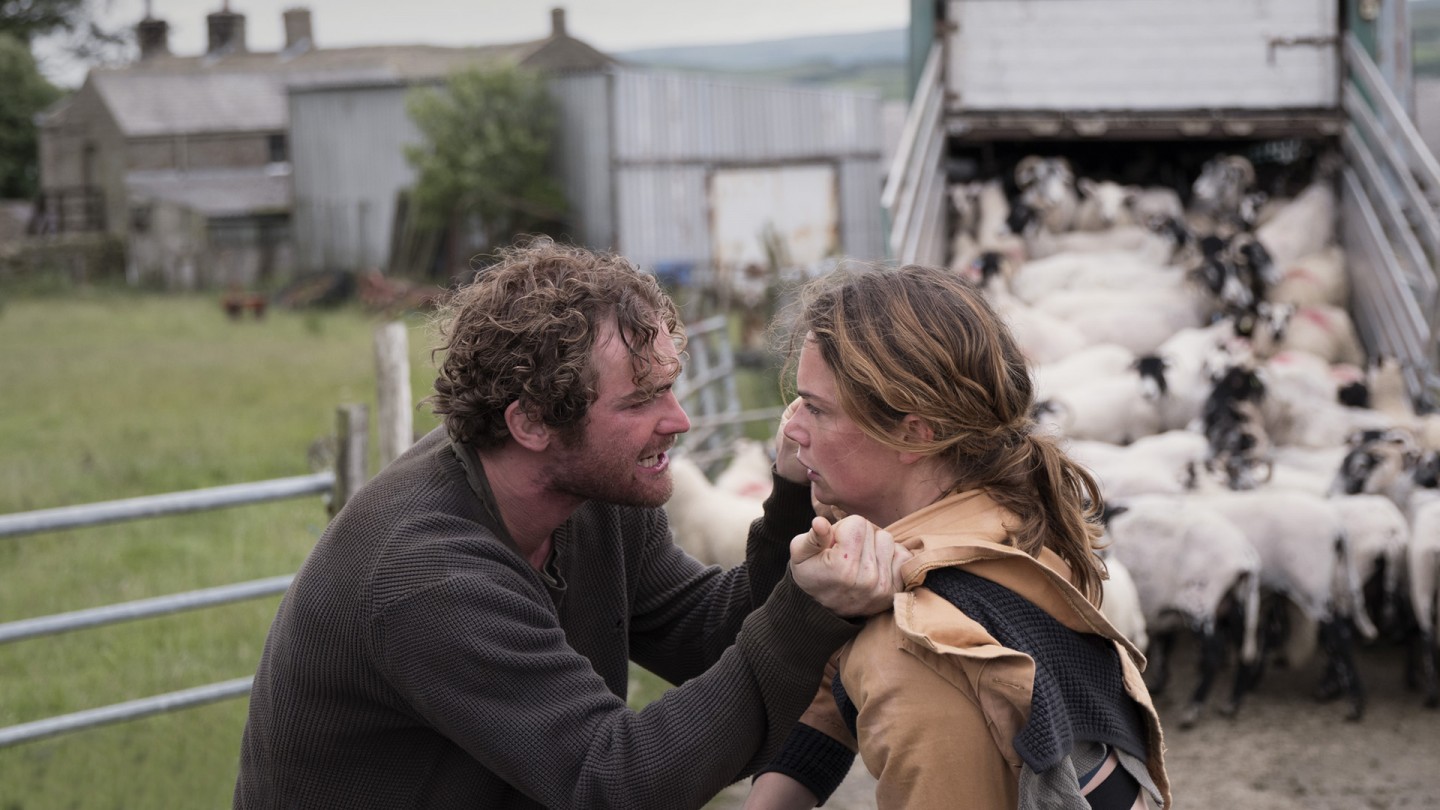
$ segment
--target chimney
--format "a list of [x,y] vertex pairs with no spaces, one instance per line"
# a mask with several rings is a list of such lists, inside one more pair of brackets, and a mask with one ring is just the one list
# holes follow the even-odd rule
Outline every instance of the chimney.
[[301,7],[296,7],[285,10],[282,15],[285,34],[285,51],[308,50],[314,48],[311,11],[307,8]]
[[229,1],[227,0],[221,10],[207,15],[208,44],[207,54],[215,54],[233,52],[244,53],[246,49],[245,15],[229,11]]
[[170,53],[168,45],[168,23],[163,20],[152,17],[147,3],[146,16],[136,25],[136,35],[142,61],[158,56],[166,55]]
[[562,7],[551,8],[552,24],[552,38],[563,38],[568,36],[566,29],[565,14],[565,9]]

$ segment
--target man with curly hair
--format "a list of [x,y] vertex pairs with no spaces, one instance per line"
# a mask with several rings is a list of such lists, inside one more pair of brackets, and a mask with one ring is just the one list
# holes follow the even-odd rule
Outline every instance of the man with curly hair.
[[[454,296],[442,334],[443,358],[430,402],[445,421],[359,491],[327,528],[281,603],[255,677],[235,794],[235,807],[404,808],[694,808],[772,758],[814,693],[829,654],[859,630],[858,618],[889,608],[899,581],[893,572],[908,554],[873,526],[816,519],[794,447],[783,447],[764,516],[751,526],[746,563],[728,571],[700,564],[673,545],[662,505],[671,493],[668,452],[690,423],[671,390],[681,368],[684,335],[676,307],[651,277],[622,258],[542,241],[509,250]],[[640,712],[626,707],[629,660],[679,685]]]

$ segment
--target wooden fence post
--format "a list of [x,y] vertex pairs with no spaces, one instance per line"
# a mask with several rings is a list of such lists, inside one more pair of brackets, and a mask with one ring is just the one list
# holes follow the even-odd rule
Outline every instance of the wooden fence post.
[[362,404],[341,405],[337,410],[337,448],[334,491],[330,503],[330,513],[332,518],[368,478],[368,408]]
[[377,328],[374,335],[376,366],[379,467],[383,469],[410,446],[414,440],[407,331],[404,322],[394,321]]

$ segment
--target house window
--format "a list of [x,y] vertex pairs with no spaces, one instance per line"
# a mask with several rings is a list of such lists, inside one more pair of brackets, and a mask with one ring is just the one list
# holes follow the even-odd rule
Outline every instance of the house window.
[[285,134],[273,134],[268,137],[268,142],[269,162],[274,163],[288,162],[288,146]]

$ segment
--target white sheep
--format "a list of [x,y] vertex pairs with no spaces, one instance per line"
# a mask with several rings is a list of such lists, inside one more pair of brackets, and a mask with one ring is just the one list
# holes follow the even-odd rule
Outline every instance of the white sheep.
[[1158,431],[1159,416],[1154,404],[1143,395],[1137,377],[1126,377],[1104,378],[1059,392],[1037,405],[1037,418],[1050,430],[1068,438],[1125,444]]
[[1103,590],[1102,613],[1118,631],[1142,651],[1149,646],[1149,638],[1144,611],[1138,591],[1138,587],[1129,569],[1116,557],[1107,550],[1100,551],[1109,576],[1102,582]]
[[1440,493],[1429,488],[1418,490],[1412,496],[1410,520],[1411,533],[1407,551],[1408,593],[1418,628],[1418,637],[1415,642],[1417,658],[1420,664],[1420,679],[1424,694],[1424,705],[1432,709],[1440,705],[1440,680],[1437,676],[1435,660],[1440,654],[1440,645],[1437,641],[1437,628],[1440,624],[1440,546]]
[[669,460],[673,487],[671,498],[665,505],[675,543],[692,556],[705,563],[729,568],[744,563],[750,525],[763,514],[763,502],[756,498],[739,495],[717,488],[694,461],[682,455],[675,455]]
[[1336,215],[1336,194],[1329,183],[1321,181],[1312,183],[1293,199],[1278,209],[1266,223],[1256,228],[1256,237],[1266,249],[1277,268],[1287,268],[1303,257],[1318,253],[1334,242]]
[[1331,362],[1360,366],[1365,363],[1364,352],[1351,318],[1343,308],[1326,305],[1317,305],[1297,308],[1292,305],[1261,302],[1256,306],[1264,329],[1258,325],[1252,337],[1252,344],[1258,356],[1267,358],[1283,350],[1301,350],[1310,352]]
[[1383,495],[1336,495],[1330,498],[1342,520],[1358,577],[1362,583],[1383,572],[1381,583],[1381,614],[1388,624],[1393,621],[1396,601],[1400,594],[1400,577],[1405,565],[1411,533],[1408,519],[1398,506]]
[[1286,265],[1277,265],[1280,279],[1267,290],[1266,299],[1272,302],[1293,304],[1298,307],[1320,305],[1343,307],[1348,304],[1350,295],[1349,284],[1344,251],[1337,245],[1332,245],[1317,252],[1300,257]]
[[1153,230],[1157,230],[1168,222],[1184,222],[1184,208],[1180,195],[1173,188],[1157,187],[1130,187],[1130,194],[1128,204],[1133,221]]
[[1253,490],[1241,492],[1204,492],[1189,496],[1190,501],[1219,512],[1241,530],[1260,554],[1263,585],[1287,598],[1320,629],[1328,656],[1327,666],[1350,699],[1349,719],[1359,719],[1364,713],[1364,697],[1353,655],[1353,642],[1348,634],[1352,623],[1366,639],[1374,639],[1378,633],[1366,613],[1357,570],[1340,515],[1328,499],[1293,490]]
[[1018,346],[1029,362],[1036,364],[1054,363],[1094,343],[1078,328],[1063,319],[1044,312],[1023,302],[1008,291],[1008,287],[1001,283],[991,283],[985,287],[986,296],[998,315],[1009,327]]
[[1063,390],[1085,384],[1101,378],[1119,377],[1129,375],[1136,360],[1134,353],[1123,347],[1115,344],[1096,344],[1082,348],[1067,356],[1053,362],[1032,364],[1030,369],[1035,391],[1036,400],[1043,400]]
[[1036,305],[1036,309],[1061,318],[1077,328],[1089,344],[1114,343],[1125,347],[1138,355],[1153,353],[1179,329],[1201,326],[1208,322],[1211,310],[1206,301],[1184,288],[1128,291],[1063,291],[1046,297]]
[[1033,155],[1020,159],[1014,170],[1014,178],[1021,195],[1021,200],[1035,211],[1041,223],[1052,232],[1057,233],[1071,230],[1079,201],[1075,186],[1074,174],[1069,161],[1062,157],[1043,157]]
[[1071,227],[1076,231],[1101,231],[1115,227],[1135,224],[1130,205],[1134,193],[1133,189],[1108,180],[1098,181],[1083,177],[1076,180],[1076,188],[1081,197]]
[[748,438],[739,438],[732,443],[732,458],[725,468],[716,476],[715,486],[721,490],[763,501],[770,494],[773,484],[771,472],[773,464],[766,443]]
[[[1154,688],[1162,691],[1169,674],[1168,650],[1176,632],[1186,628],[1201,636],[1200,680],[1181,719],[1182,726],[1192,725],[1198,717],[1221,664],[1220,622],[1232,616],[1239,618],[1241,662],[1249,667],[1257,662],[1261,564],[1259,553],[1236,526],[1215,512],[1183,499],[1152,496],[1128,500],[1119,506],[1107,526],[1112,555],[1124,563],[1133,576],[1152,641],[1149,650]],[[1246,676],[1238,671],[1235,687],[1224,711],[1231,714],[1238,706]]]
[[1083,252],[1068,251],[1028,260],[1016,268],[1009,282],[1015,295],[1028,303],[1035,304],[1053,294],[1064,291],[1097,290],[1184,289],[1188,284],[1186,274],[1179,269],[1166,267],[1163,263],[1127,251]]

